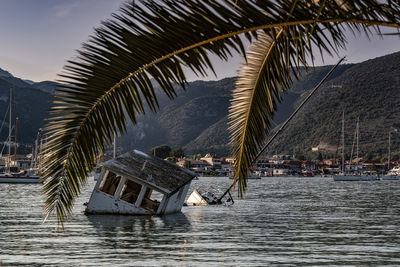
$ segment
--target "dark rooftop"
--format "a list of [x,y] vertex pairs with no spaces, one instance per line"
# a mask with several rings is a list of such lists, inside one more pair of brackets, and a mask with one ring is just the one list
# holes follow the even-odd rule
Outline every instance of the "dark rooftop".
[[194,178],[196,175],[195,173],[164,160],[148,155],[147,154],[137,150],[132,151],[124,154],[103,163],[102,164],[105,168],[113,172],[138,180],[147,185],[158,187],[167,193],[168,193],[178,188]]

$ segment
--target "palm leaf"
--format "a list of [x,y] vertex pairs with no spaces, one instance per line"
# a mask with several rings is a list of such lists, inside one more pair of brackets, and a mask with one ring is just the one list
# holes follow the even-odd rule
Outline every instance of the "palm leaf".
[[[137,115],[157,111],[159,107],[152,79],[160,85],[164,93],[173,100],[176,94],[176,83],[184,89],[186,84],[185,69],[189,69],[199,75],[206,75],[208,70],[214,71],[209,55],[214,54],[224,60],[229,58],[233,49],[245,56],[244,46],[239,35],[242,34],[252,43],[258,35],[258,30],[262,30],[269,37],[275,39],[277,33],[276,28],[284,29],[285,40],[299,38],[289,50],[284,42],[277,49],[291,58],[291,62],[295,61],[302,62],[310,44],[314,42],[321,51],[331,51],[345,44],[343,29],[340,23],[344,23],[356,31],[367,29],[366,25],[399,26],[399,4],[384,5],[372,0],[340,1],[325,1],[323,5],[306,1],[254,1],[226,0],[222,2],[211,0],[162,0],[158,1],[144,0],[125,4],[117,13],[112,15],[113,19],[104,22],[78,52],[77,59],[69,61],[60,77],[63,85],[56,90],[46,130],[50,140],[46,145],[43,164],[44,192],[47,197],[45,204],[45,210],[48,215],[54,210],[57,214],[58,222],[62,224],[67,215],[71,213],[73,203],[86,181],[87,174],[92,168],[97,151],[102,150],[112,140],[114,132],[125,133],[128,119],[135,123]],[[275,72],[265,78],[286,84],[287,75]],[[337,2],[344,2],[347,8],[339,8],[343,4]],[[296,65],[285,63],[289,68]],[[246,131],[241,134],[252,134]]]
[[[268,135],[271,120],[276,110],[277,103],[281,98],[281,91],[286,91],[292,83],[290,70],[296,79],[300,73],[299,69],[300,65],[307,67],[306,55],[314,59],[314,50],[318,48],[322,56],[322,51],[331,52],[326,44],[330,44],[329,39],[333,40],[334,44],[330,47],[334,52],[339,47],[343,47],[345,43],[345,37],[341,31],[336,29],[332,30],[329,25],[325,25],[329,30],[330,36],[326,36],[323,29],[316,23],[310,24],[291,26],[283,28],[275,35],[263,34],[249,50],[248,62],[241,69],[232,98],[230,112],[230,119],[231,141],[235,163],[234,185],[239,182],[238,190],[239,196],[243,196],[247,186],[247,177],[255,162],[256,158],[263,149],[265,139]],[[361,14],[357,9],[358,7],[342,1],[337,1],[343,11]],[[318,18],[328,1],[322,1],[318,13]],[[359,24],[350,24],[352,30],[359,30]],[[365,9],[369,6],[363,3]],[[371,32],[365,29],[367,35]],[[372,17],[377,18],[376,13]],[[291,9],[292,13],[296,9]],[[376,29],[379,34],[379,28]]]

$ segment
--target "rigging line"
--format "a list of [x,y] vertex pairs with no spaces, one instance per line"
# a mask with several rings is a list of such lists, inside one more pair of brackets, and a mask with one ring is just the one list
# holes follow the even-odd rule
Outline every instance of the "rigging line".
[[[8,142],[5,141],[3,144],[3,147],[0,153],[1,157],[3,154],[3,152],[6,145],[8,145]],[[14,126],[12,126],[11,131],[16,127]],[[10,139],[8,138],[8,136],[6,140]]]
[[[251,164],[252,165],[255,163],[258,158],[265,150],[275,138],[283,129],[297,113],[311,97],[321,86],[325,81],[341,62],[345,60],[345,56],[338,61],[336,65],[331,68],[331,69],[318,84],[303,101],[290,116],[283,124],[275,134],[269,140],[255,157],[252,161]],[[224,193],[218,200],[220,204],[222,199],[226,195],[237,182],[239,180],[234,180],[232,184]]]
[[5,122],[5,120],[9,111],[9,106],[8,106],[4,117],[0,128],[0,134],[2,130]]
[[[3,119],[2,124],[0,128],[0,134],[2,130],[5,122],[5,120],[9,111],[9,107],[11,106],[8,106],[6,110],[6,112]],[[6,143],[5,141],[3,144],[3,147],[0,153],[1,157],[2,156]],[[7,138],[8,140],[8,137]]]

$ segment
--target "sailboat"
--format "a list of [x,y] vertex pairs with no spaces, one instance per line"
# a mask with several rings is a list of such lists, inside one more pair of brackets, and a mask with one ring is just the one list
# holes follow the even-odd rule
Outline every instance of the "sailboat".
[[[342,170],[341,174],[333,176],[334,181],[370,181],[379,180],[378,176],[366,174],[356,173],[347,173],[346,171],[345,164],[344,147],[345,149],[344,134],[344,122],[345,124],[344,117],[344,112],[343,110],[342,121]],[[358,150],[359,130],[359,120],[357,120],[357,123],[355,136],[357,140],[357,157],[358,155]],[[352,160],[352,156],[351,154],[351,159],[349,160]]]
[[[391,142],[391,133],[389,130],[389,140],[388,145],[389,143],[388,150],[388,168],[389,170],[387,174],[382,177],[382,180],[400,180],[400,165],[398,166],[393,167],[395,168],[390,169],[391,152],[390,148]],[[396,131],[397,133],[397,128]]]
[[[11,166],[11,156],[12,122],[12,88],[10,91],[9,124],[8,149],[8,155],[7,162],[8,168],[6,172],[0,174],[0,183],[38,183],[41,181],[39,175],[36,175],[33,169],[25,170],[18,170],[18,166]],[[17,141],[15,135],[14,146],[14,158],[16,163],[16,158],[17,147],[16,145]]]

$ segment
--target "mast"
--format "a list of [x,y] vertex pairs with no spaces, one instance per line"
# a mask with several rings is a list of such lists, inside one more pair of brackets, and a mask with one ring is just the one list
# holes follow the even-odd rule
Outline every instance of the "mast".
[[39,158],[39,152],[40,150],[39,143],[41,140],[41,128],[40,128],[37,134],[37,137],[35,141],[35,148],[33,156],[34,154],[34,164],[33,168],[38,168]]
[[19,119],[20,118],[16,117],[15,135],[14,144],[14,157],[16,163],[17,157],[17,137],[18,131]]
[[391,140],[391,134],[389,130],[389,137],[388,141],[389,139],[388,143],[389,141],[388,150],[388,172],[390,169],[390,162],[391,150],[390,146]]
[[344,167],[345,162],[344,155],[344,111],[343,109],[342,120],[342,171],[344,175],[345,169],[345,165]]
[[10,168],[11,160],[11,145],[12,127],[12,88],[10,88],[10,92],[9,115],[9,128],[8,145],[8,165]]
[[[356,154],[355,158],[357,159],[359,155],[359,117],[357,117],[356,126],[356,130],[355,128],[353,143],[350,156],[350,165],[353,166],[354,145],[355,147],[356,145]],[[355,166],[355,169],[357,169],[357,166]]]
[[357,117],[356,134],[357,132],[356,141],[356,158],[360,157],[359,156],[359,137],[360,133],[359,128],[359,117]]

